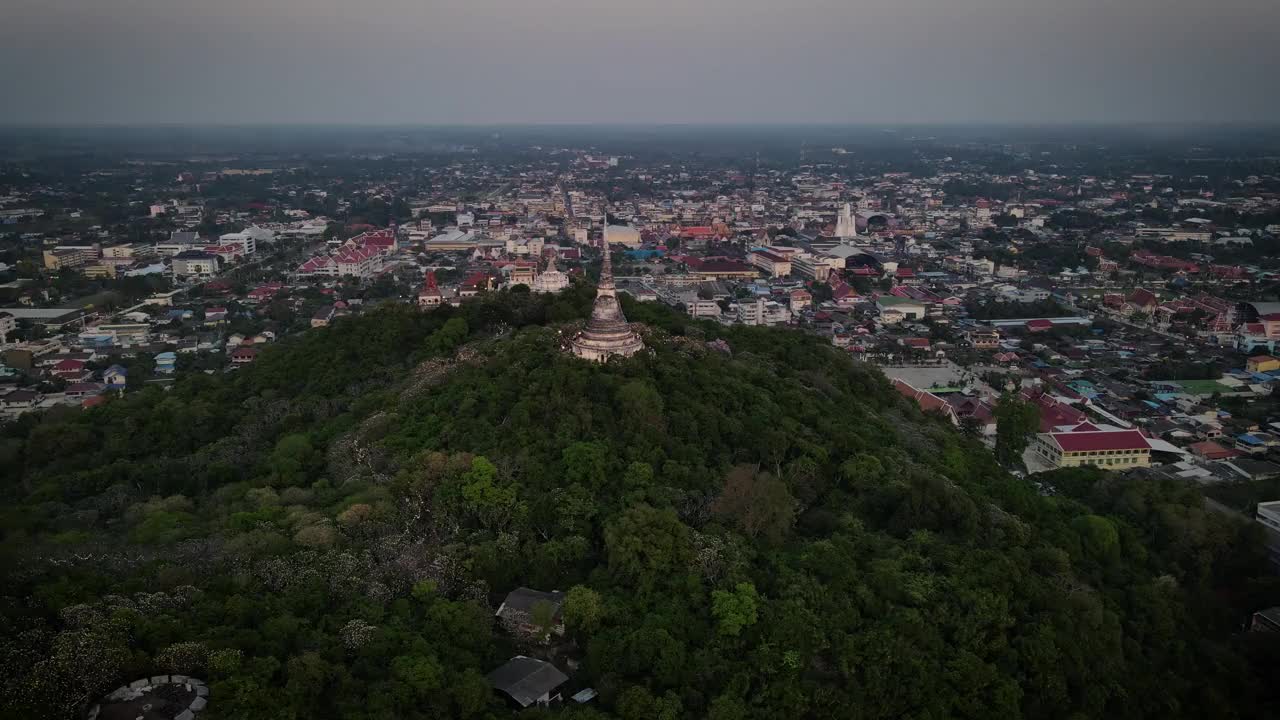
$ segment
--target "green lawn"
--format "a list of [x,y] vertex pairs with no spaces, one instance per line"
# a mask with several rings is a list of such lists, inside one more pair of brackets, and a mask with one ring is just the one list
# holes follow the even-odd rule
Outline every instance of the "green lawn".
[[1233,389],[1215,380],[1203,379],[1205,380],[1182,380],[1174,381],[1185,390],[1186,393],[1194,395],[1211,395],[1215,392],[1227,393]]

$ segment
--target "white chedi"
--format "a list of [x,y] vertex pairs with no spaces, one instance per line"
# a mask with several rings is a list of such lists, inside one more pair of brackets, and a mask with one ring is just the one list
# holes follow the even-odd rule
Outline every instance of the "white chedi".
[[547,267],[533,282],[532,290],[537,293],[556,293],[569,286],[569,277],[555,267],[555,255],[549,258]]

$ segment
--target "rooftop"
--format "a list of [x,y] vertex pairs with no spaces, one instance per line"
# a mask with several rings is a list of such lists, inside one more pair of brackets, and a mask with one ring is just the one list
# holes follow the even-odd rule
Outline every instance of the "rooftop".
[[489,673],[486,677],[491,686],[509,696],[522,707],[527,707],[568,681],[568,677],[549,662],[524,656],[515,656],[503,665]]

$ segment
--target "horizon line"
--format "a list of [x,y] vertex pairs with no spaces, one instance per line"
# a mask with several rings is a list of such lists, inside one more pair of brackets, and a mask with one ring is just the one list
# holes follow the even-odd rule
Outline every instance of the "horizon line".
[[273,121],[217,122],[144,121],[87,123],[10,121],[0,120],[0,130],[17,129],[118,129],[161,128],[184,129],[293,128],[460,129],[589,127],[608,128],[788,128],[792,127],[882,129],[909,128],[1223,128],[1280,129],[1280,121],[1268,120],[1173,121],[1169,120],[1117,121],[1094,120],[1057,121],[1053,122],[1004,120],[976,121],[885,122],[793,121],[743,122],[731,121],[654,121],[650,122],[584,121],[446,122],[347,122]]

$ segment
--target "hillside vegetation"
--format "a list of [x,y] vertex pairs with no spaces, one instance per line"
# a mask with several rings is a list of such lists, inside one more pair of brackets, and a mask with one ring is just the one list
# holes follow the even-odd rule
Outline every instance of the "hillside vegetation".
[[[593,705],[520,711],[521,717],[623,718],[1097,718],[1260,717],[1275,708],[1274,643],[1237,632],[1248,611],[1280,601],[1254,527],[1204,510],[1199,493],[1182,486],[1072,470],[1053,479],[1063,494],[1048,499],[998,468],[988,451],[895,395],[879,373],[799,332],[697,325],[661,307],[626,303],[628,317],[648,324],[649,353],[600,367],[564,354],[565,327],[590,309],[590,289],[576,288],[551,298],[506,293],[429,313],[392,305],[282,343],[236,374],[185,377],[169,392],[147,388],[94,409],[23,417],[0,437],[4,582],[0,706],[10,718],[70,718],[119,682],[164,672],[193,673],[211,682],[209,718],[486,718],[513,715],[483,676],[516,653],[551,656],[578,686],[600,690]],[[566,636],[547,643],[511,635],[492,618],[501,596],[519,586],[566,590]]]

